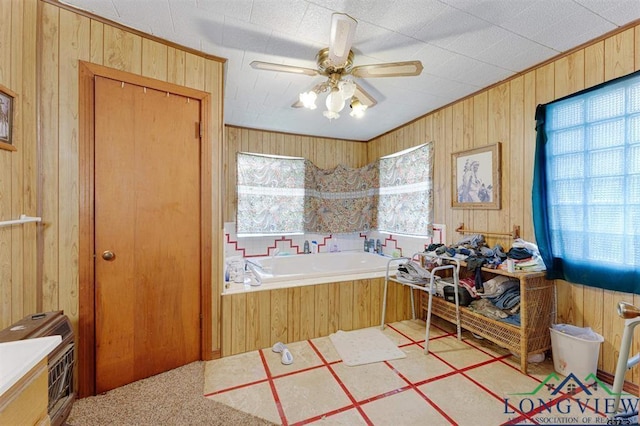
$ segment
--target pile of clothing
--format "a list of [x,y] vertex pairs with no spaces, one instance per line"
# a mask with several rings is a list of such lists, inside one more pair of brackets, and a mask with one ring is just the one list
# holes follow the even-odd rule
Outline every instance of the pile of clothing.
[[[451,246],[447,246],[443,244],[430,244],[424,251],[430,254],[449,257],[465,261],[469,271],[475,271],[480,267],[507,270],[506,259],[513,259],[516,271],[544,271],[546,268],[540,255],[537,245],[519,238],[515,239],[510,249],[506,252],[501,245],[497,244],[490,248],[486,243],[484,236],[480,234],[475,234],[466,237]],[[477,281],[478,290],[482,293],[481,278],[478,274]]]
[[493,319],[510,323],[516,325],[520,326],[520,284],[519,280],[505,276],[497,276],[483,283],[484,292],[479,295],[479,299],[473,301],[468,307],[474,311]]
[[397,267],[396,278],[399,281],[412,284],[424,286],[430,282],[431,274],[430,272],[415,262],[411,261],[406,262],[401,264]]
[[519,238],[514,240],[512,247],[507,254],[508,257],[514,260],[516,270],[533,272],[536,271],[544,271],[546,268],[539,252],[538,246]]

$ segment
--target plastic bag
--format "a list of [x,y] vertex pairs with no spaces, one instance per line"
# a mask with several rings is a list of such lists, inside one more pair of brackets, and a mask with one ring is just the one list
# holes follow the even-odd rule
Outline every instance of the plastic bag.
[[571,336],[580,338],[584,340],[595,341],[600,341],[600,337],[592,328],[588,327],[579,327],[574,325],[566,324],[553,324],[552,328],[560,332]]

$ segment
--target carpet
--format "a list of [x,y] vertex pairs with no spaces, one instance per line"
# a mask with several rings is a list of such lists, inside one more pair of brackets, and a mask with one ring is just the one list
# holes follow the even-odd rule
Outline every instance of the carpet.
[[374,327],[362,329],[345,332],[341,330],[328,336],[335,347],[345,365],[352,366],[361,365],[395,359],[405,358],[406,354],[378,328]]

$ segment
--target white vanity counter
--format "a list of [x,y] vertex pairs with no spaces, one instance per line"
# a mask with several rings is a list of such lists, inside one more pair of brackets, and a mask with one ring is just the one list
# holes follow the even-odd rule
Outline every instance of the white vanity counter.
[[60,344],[62,340],[62,336],[49,336],[44,337],[0,343],[0,397],[41,361],[48,356],[50,352]]

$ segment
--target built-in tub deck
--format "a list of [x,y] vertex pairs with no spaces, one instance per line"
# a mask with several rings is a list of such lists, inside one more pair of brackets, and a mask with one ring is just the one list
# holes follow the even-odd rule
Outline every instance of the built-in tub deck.
[[[315,254],[262,258],[258,264],[263,270],[263,283],[257,287],[232,283],[222,296],[222,357],[270,347],[277,342],[289,343],[326,336],[339,330],[352,330],[380,325],[383,292],[387,263],[391,258],[373,254],[352,252]],[[411,318],[410,288],[390,282],[387,303],[386,322],[393,322]],[[289,268],[284,272],[279,268],[286,263]],[[334,266],[349,266],[339,271]],[[313,261],[315,266],[306,265],[306,261]],[[377,262],[374,266],[369,261]]]
[[277,256],[273,257],[259,257],[246,259],[249,273],[245,283],[226,283],[224,294],[233,294],[251,291],[271,290],[301,286],[384,277],[388,262],[391,258],[373,253],[359,252],[336,252],[330,253]]

